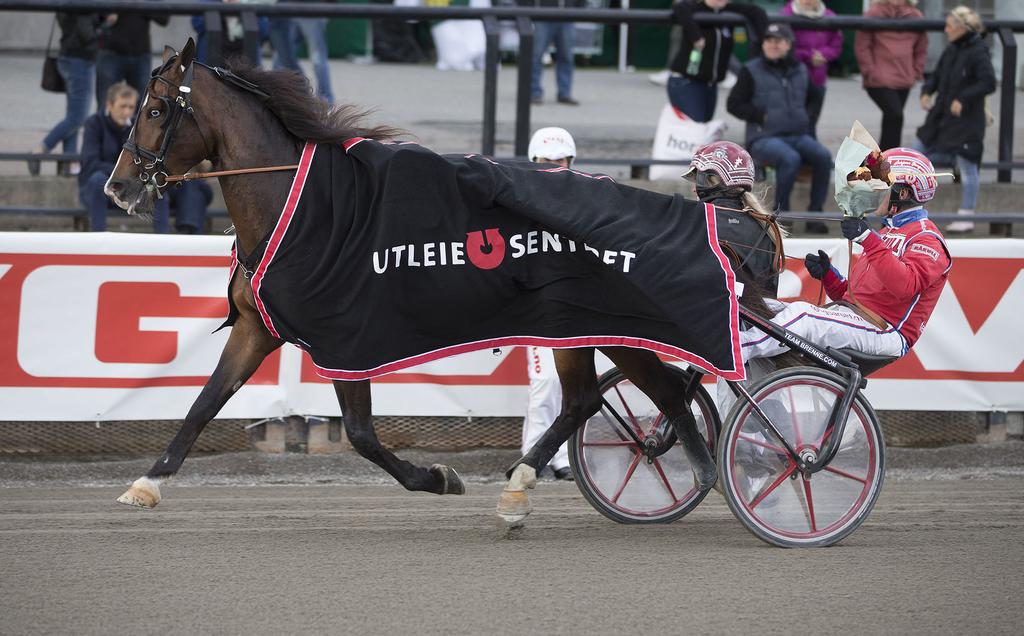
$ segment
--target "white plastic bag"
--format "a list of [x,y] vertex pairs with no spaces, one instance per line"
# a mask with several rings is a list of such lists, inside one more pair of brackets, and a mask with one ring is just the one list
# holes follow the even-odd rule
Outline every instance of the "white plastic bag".
[[[653,143],[652,159],[687,161],[692,158],[694,150],[703,145],[722,139],[726,126],[723,120],[714,120],[704,123],[695,122],[667,103],[662,109]],[[677,179],[685,170],[685,166],[669,165],[652,165],[650,169],[650,179]]]
[[[486,37],[482,22],[478,20],[444,20],[434,25],[431,30],[437,53],[437,69],[442,70],[470,71],[483,69],[485,63]],[[475,8],[492,6],[490,0],[470,0],[467,6]]]

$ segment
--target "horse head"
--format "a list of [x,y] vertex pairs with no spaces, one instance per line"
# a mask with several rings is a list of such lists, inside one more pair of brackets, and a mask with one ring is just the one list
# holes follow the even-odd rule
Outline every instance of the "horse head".
[[[212,155],[214,139],[202,130],[198,114],[203,98],[194,99],[194,88],[213,89],[216,83],[196,72],[202,65],[195,60],[196,43],[190,38],[180,52],[165,46],[162,65],[155,70],[137,109],[132,129],[104,190],[111,200],[130,215],[140,212],[152,212],[157,197],[162,196],[168,185],[167,176],[184,172]],[[209,102],[212,96],[204,92],[203,97]]]

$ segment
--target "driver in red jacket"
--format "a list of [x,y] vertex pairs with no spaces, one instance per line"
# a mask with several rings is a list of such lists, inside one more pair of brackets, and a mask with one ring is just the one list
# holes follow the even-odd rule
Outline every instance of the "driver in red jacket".
[[[848,281],[833,267],[824,251],[806,255],[805,266],[812,277],[823,281],[829,297],[836,302],[826,307],[819,307],[806,302],[778,303],[771,306],[779,311],[772,321],[821,346],[855,349],[868,354],[899,357],[905,354],[918,340],[943,288],[953,262],[939,230],[928,218],[924,203],[933,198],[937,185],[932,164],[923,154],[909,148],[894,148],[883,153],[895,178],[887,207],[886,226],[880,233],[872,230],[863,218],[845,218],[842,223],[843,235],[863,246],[863,255],[854,261]],[[744,359],[774,356],[788,349],[755,328],[742,333]]]

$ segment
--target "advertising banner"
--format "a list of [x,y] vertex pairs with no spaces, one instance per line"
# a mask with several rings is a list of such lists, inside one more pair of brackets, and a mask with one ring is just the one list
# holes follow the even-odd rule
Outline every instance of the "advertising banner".
[[[214,368],[227,337],[228,329],[214,333],[227,315],[226,291],[232,238],[98,233],[0,233],[0,421],[73,421],[183,418]],[[905,358],[872,376],[866,393],[877,410],[1024,410],[1024,338],[1019,333],[1024,304],[1024,241],[1012,239],[949,240],[955,262],[948,282],[923,337]],[[375,415],[436,416],[522,416],[526,405],[527,359],[522,348],[505,348],[443,359],[372,381]],[[287,344],[271,356],[219,414],[225,418],[257,418],[296,414],[338,415],[339,409],[332,386],[316,375],[311,361],[298,349]],[[847,271],[847,242],[834,239],[787,239],[788,269],[780,283],[780,298],[818,301],[819,284],[803,270],[802,255],[824,248],[841,272]]]

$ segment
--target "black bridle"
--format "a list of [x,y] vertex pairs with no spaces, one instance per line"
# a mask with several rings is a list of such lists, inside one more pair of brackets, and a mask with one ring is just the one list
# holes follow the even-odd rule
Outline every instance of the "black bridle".
[[[203,141],[208,157],[212,151],[197,119],[192,104],[192,87],[195,66],[199,65],[211,71],[220,80],[263,98],[270,97],[256,85],[235,75],[229,70],[193,61],[185,68],[182,83],[175,84],[161,75],[179,58],[176,53],[153,73],[145,95],[137,109],[132,129],[122,148],[132,155],[135,165],[142,165],[138,178],[147,186],[153,185],[158,197],[162,197],[162,190],[168,186],[168,175],[165,159],[172,146],[177,132],[185,115],[189,116]],[[159,149],[155,151],[139,146],[135,141],[136,128],[150,97],[163,102],[167,115],[160,127],[164,130]],[[176,96],[151,96],[153,86],[159,82],[177,90]]]

